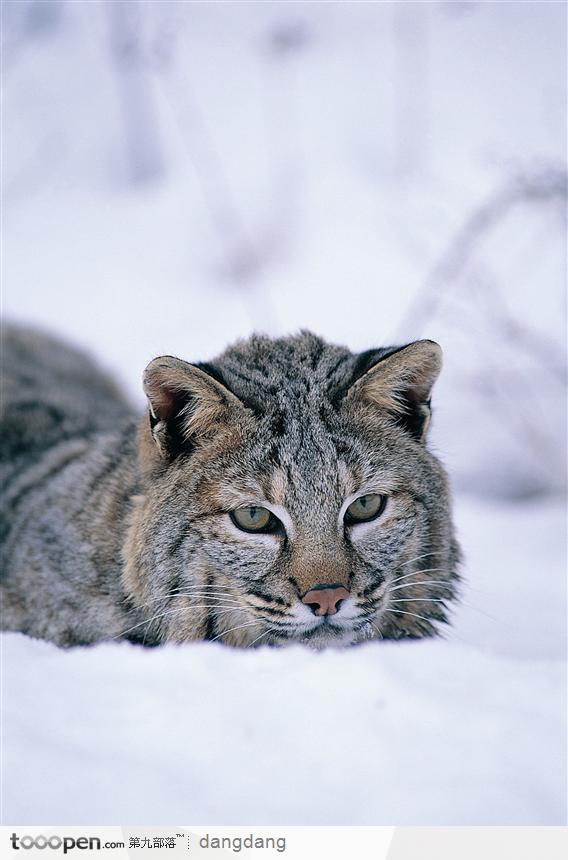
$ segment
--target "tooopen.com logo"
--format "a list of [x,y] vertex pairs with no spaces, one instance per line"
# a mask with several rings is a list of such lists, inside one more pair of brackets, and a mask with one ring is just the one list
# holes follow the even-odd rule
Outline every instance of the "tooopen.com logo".
[[62,849],[64,854],[71,850],[77,849],[82,850],[101,850],[101,847],[108,848],[124,848],[124,842],[108,842],[101,846],[101,840],[97,837],[79,837],[75,838],[66,836],[62,837],[55,835],[48,836],[40,835],[33,837],[28,835],[22,836],[13,833],[10,838],[13,850],[18,850],[22,849],[27,850],[34,848],[42,850],[48,848],[54,850]]

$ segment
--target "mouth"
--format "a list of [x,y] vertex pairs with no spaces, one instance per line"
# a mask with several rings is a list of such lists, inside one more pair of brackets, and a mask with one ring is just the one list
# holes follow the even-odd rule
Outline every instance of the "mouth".
[[351,625],[348,627],[333,622],[325,615],[309,628],[299,633],[300,636],[304,638],[309,638],[316,635],[325,635],[330,636],[343,635],[349,630],[353,629]]
[[363,607],[355,605],[347,605],[338,613],[317,616],[305,617],[305,608],[301,606],[303,617],[294,616],[294,612],[286,617],[276,618],[261,611],[255,605],[254,612],[265,631],[250,644],[280,646],[298,644],[306,644],[316,648],[347,646],[375,638],[382,638],[381,632],[377,625],[381,614],[376,607]]
[[304,627],[297,627],[293,630],[275,632],[273,644],[294,644],[299,643],[307,644],[313,647],[338,646],[345,646],[371,638],[375,635],[376,627],[374,631],[368,619],[359,619],[356,623],[352,620],[339,623],[329,616],[323,616],[315,621],[312,625]]

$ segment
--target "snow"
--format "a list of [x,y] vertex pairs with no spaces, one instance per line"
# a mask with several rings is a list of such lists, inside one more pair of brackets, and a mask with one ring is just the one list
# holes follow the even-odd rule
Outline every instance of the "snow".
[[[416,643],[373,643],[343,651],[313,652],[303,647],[234,651],[214,643],[150,649],[114,643],[66,652],[16,634],[3,634],[3,821],[16,824],[192,821],[199,824],[562,824],[566,814],[566,560],[563,498],[565,391],[554,382],[554,357],[565,347],[565,232],[554,205],[515,206],[479,242],[437,310],[419,325],[404,322],[423,286],[468,217],[517,176],[565,164],[565,8],[562,4],[498,3],[366,4],[211,4],[145,3],[149,56],[155,42],[172,40],[172,62],[149,62],[145,110],[155,114],[152,141],[140,137],[139,159],[125,144],[127,123],[144,123],[144,114],[123,113],[124,82],[112,57],[106,3],[44,3],[44,29],[22,30],[27,3],[5,3],[6,54],[4,96],[3,313],[43,326],[90,350],[120,379],[140,407],[142,369],[158,353],[203,361],[255,328],[281,334],[306,327],[356,350],[426,335],[442,342],[447,363],[435,395],[432,447],[447,464],[456,492],[456,522],[466,558],[463,599],[443,640]],[[239,282],[230,269],[250,246],[256,267]],[[153,159],[155,178],[133,183],[132,171]],[[273,45],[287,33],[299,41],[296,49],[277,56]],[[540,365],[523,334],[528,332],[551,366]],[[412,50],[413,26],[424,53]],[[61,18],[48,29],[49,9]]]

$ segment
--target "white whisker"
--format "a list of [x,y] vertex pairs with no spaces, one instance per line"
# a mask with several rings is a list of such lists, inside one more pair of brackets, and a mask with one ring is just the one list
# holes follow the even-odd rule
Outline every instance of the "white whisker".
[[210,609],[211,608],[218,610],[218,614],[225,614],[237,611],[237,607],[232,607],[226,608],[222,606],[205,604],[193,607],[179,607],[167,609],[166,610],[127,629],[112,638],[117,639],[145,624],[148,624],[156,620],[172,614],[189,611],[194,611],[206,608]]
[[203,598],[218,602],[223,602],[227,605],[231,603],[237,606],[241,605],[236,598],[227,595],[217,596],[208,592],[187,592],[171,593],[153,598],[149,601],[143,604],[139,604],[142,606],[148,606],[152,603],[156,602],[160,600],[166,601],[170,598],[188,597],[191,598]]
[[233,596],[233,592],[228,589],[223,589],[219,588],[211,589],[203,585],[184,585],[167,592],[167,596],[175,596],[182,593],[206,593],[212,595]]
[[[451,598],[439,599],[425,597],[423,598],[406,598],[390,600],[388,603],[425,601],[437,603],[445,603]],[[458,599],[457,603],[466,607],[483,615],[496,623],[501,623],[495,617],[476,607],[470,604]]]
[[258,626],[258,621],[253,621],[229,629],[221,633],[214,637],[208,641],[212,642],[229,633],[235,630],[242,629],[246,627],[254,626]]
[[448,553],[444,552],[430,552],[425,554],[424,554],[408,560],[396,566],[401,567],[426,558],[433,556],[446,556],[447,558]]
[[251,647],[253,645],[266,635],[271,632],[273,632],[277,629],[275,628],[270,627],[265,631],[253,640],[247,646],[247,647]]
[[412,602],[429,602],[446,604],[447,600],[425,597],[423,598],[406,598],[390,600],[389,605],[392,603],[403,602],[403,603]]
[[384,637],[382,633],[378,627],[371,621],[369,621],[370,624],[376,632],[377,632],[381,639],[384,639]]
[[[387,594],[398,590],[426,585],[439,585],[449,587],[455,585],[451,580],[421,580],[414,582],[410,582],[388,589]],[[481,609],[465,601],[459,596],[448,595],[443,601],[455,600],[456,606],[463,606],[476,612],[486,617],[496,623],[501,623],[497,618]],[[411,599],[420,600],[432,600],[436,602],[433,598],[402,598],[407,601]],[[468,585],[468,590],[480,593],[478,589],[473,589]],[[401,602],[396,600],[392,600],[389,602]],[[416,571],[417,574],[422,571]]]
[[[402,585],[398,585],[393,588],[389,588],[388,591],[393,591],[404,588],[416,586],[432,584],[439,585],[445,585],[449,587],[453,587],[460,586],[460,582],[454,579],[448,579],[444,580],[419,580],[415,582],[406,583]],[[414,575],[438,571],[447,572],[442,569],[431,569],[429,570],[418,570],[404,576],[391,580],[391,584],[393,584]],[[467,592],[474,592],[480,595],[487,595],[488,591],[478,588],[474,588],[468,581],[465,584],[461,583]],[[466,605],[461,598],[457,597],[457,602],[463,605]]]
[[389,612],[393,613],[409,615],[426,621],[431,624],[440,619],[430,618],[414,613],[401,610],[391,609],[386,608],[385,612]]
[[165,600],[169,597],[182,596],[186,595],[189,596],[193,595],[200,596],[204,595],[213,598],[219,596],[229,599],[236,599],[234,595],[230,590],[217,588],[215,589],[210,589],[203,585],[184,585],[170,591],[162,595],[151,598],[147,603]]
[[432,568],[428,569],[419,569],[405,575],[394,578],[391,582],[393,583],[409,578],[418,574],[424,573],[437,572],[443,572],[448,573],[447,569],[441,568]]
[[231,594],[230,589],[226,589],[218,588],[211,589],[205,585],[188,585],[179,586],[178,588],[168,591],[168,594],[175,594],[180,592],[193,591],[205,591],[211,594]]
[[420,580],[416,582],[411,582],[400,585],[395,586],[394,588],[388,589],[388,592],[392,592],[400,589],[416,587],[424,585],[443,585],[449,587],[453,585],[452,580]]

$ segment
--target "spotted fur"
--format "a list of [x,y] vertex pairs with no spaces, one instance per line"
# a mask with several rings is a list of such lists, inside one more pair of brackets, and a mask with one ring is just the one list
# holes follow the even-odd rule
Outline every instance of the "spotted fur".
[[[459,550],[453,533],[448,485],[443,466],[426,448],[431,389],[441,366],[441,349],[430,341],[354,354],[307,332],[276,340],[258,336],[234,344],[212,363],[190,364],[167,355],[156,359],[146,369],[143,382],[150,409],[140,421],[113,384],[86,356],[57,341],[26,329],[6,328],[2,337],[4,384],[0,423],[2,484],[2,626],[69,646],[122,638],[154,646],[165,641],[214,640],[236,646],[305,642],[315,646],[351,644],[369,639],[431,636],[438,632],[457,593]],[[228,514],[248,503],[268,507],[280,525],[273,534],[252,534],[238,530]],[[316,617],[300,598],[321,583],[345,587],[350,593],[333,616]],[[350,526],[343,517],[348,503],[368,492],[387,496],[385,511],[374,521]]]

